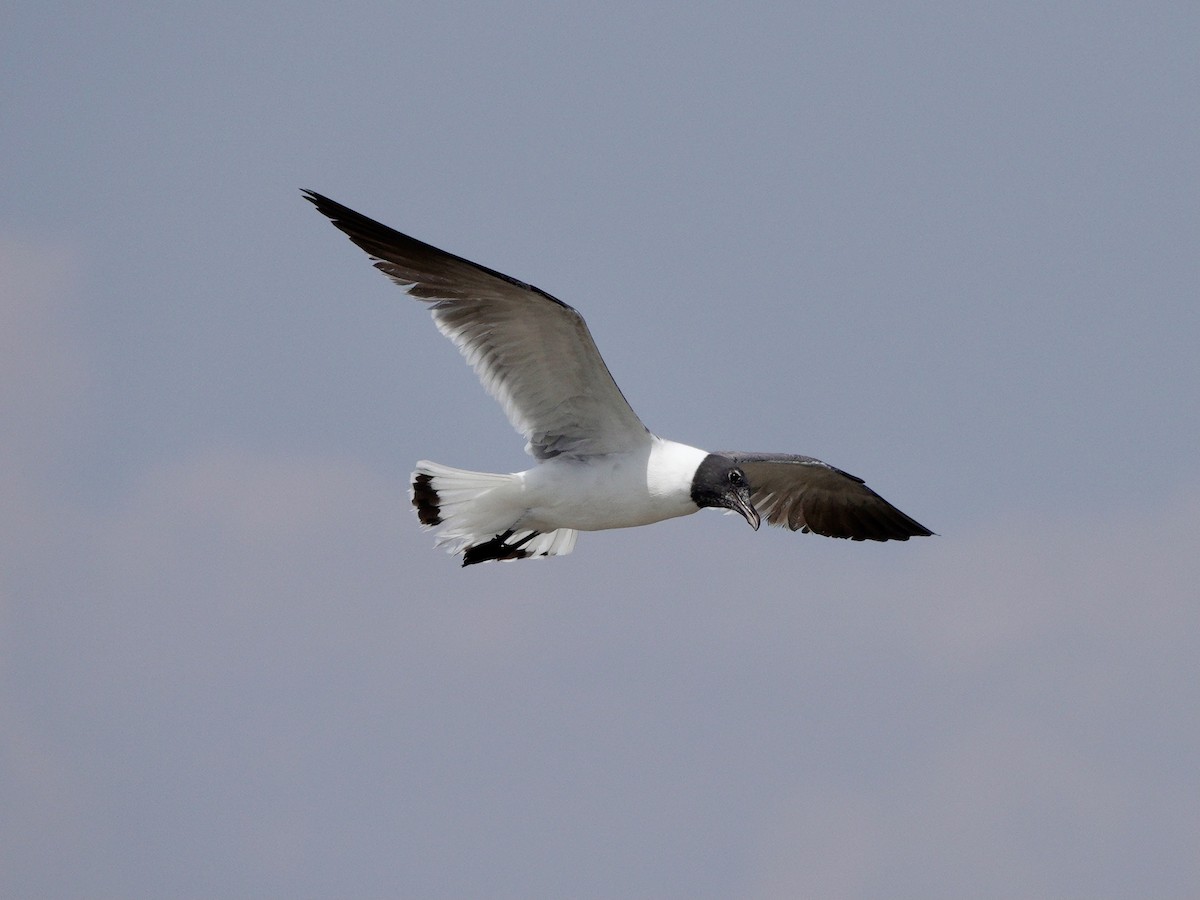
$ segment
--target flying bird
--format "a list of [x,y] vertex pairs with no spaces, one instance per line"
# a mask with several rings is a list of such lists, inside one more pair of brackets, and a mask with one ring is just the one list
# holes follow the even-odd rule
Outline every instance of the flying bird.
[[650,433],[625,399],[604,362],[580,313],[539,288],[411,238],[317,193],[304,190],[305,198],[374,260],[374,265],[415,298],[427,302],[438,329],[455,344],[520,434],[536,464],[524,473],[498,474],[461,470],[422,459],[413,471],[411,498],[421,525],[437,529],[437,544],[462,555],[462,564],[564,555],[573,550],[578,532],[639,526],[694,513],[706,506],[736,512],[756,531],[764,516],[771,525],[856,541],[904,540],[933,533],[875,493],[861,479],[809,456],[735,451],[709,452]]

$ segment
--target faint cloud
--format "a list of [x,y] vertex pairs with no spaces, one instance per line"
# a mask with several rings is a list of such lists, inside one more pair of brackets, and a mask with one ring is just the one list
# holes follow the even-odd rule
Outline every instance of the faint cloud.
[[17,872],[39,853],[39,840],[47,833],[70,833],[79,810],[79,783],[43,725],[18,667],[29,651],[19,625],[32,598],[46,599],[38,588],[42,570],[56,554],[63,534],[75,531],[76,517],[50,479],[49,466],[59,455],[89,381],[83,348],[72,321],[71,303],[77,284],[67,249],[0,235],[0,761],[0,781],[8,809],[0,819],[0,868]]
[[69,416],[89,383],[83,345],[71,317],[70,300],[77,287],[71,252],[63,248],[0,236],[0,457],[4,462],[4,471],[11,473],[12,465],[37,466],[46,454],[55,452]]
[[1181,490],[1159,508],[1113,511],[1107,520],[1061,515],[1048,519],[1034,511],[984,532],[945,542],[936,567],[912,580],[903,601],[913,611],[914,635],[928,654],[949,664],[980,665],[1010,652],[1012,648],[1058,635],[1065,650],[1085,635],[1118,634],[1122,641],[1164,640],[1196,633],[1200,626],[1200,609],[1193,601],[1195,584],[1200,583],[1200,558],[1190,548],[1200,527],[1200,487]]
[[[1114,512],[1108,521],[1060,516],[946,540],[885,580],[878,570],[851,577],[847,594],[896,593],[895,644],[907,649],[938,712],[916,741],[898,747],[887,784],[841,782],[845,774],[817,773],[788,788],[758,841],[753,897],[886,896],[891,884],[904,883],[908,894],[932,897],[1070,895],[1084,885],[1099,885],[1132,845],[1149,858],[1161,853],[1173,869],[1200,878],[1200,869],[1162,847],[1191,847],[1200,834],[1200,813],[1162,785],[1187,778],[1197,739],[1196,706],[1196,635],[1200,633],[1200,609],[1195,601],[1200,563],[1192,545],[1200,528],[1200,490],[1184,490],[1159,509]],[[1140,756],[1152,742],[1162,757],[1157,769]],[[1140,847],[1148,828],[1159,836],[1153,849]]]

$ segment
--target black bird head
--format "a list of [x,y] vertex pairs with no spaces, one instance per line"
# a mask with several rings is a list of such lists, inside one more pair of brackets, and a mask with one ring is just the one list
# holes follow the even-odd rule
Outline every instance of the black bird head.
[[745,473],[731,458],[710,453],[701,463],[694,474],[691,489],[691,498],[699,508],[711,507],[728,509],[743,516],[753,529],[757,530],[760,525],[760,515],[751,503],[751,489]]

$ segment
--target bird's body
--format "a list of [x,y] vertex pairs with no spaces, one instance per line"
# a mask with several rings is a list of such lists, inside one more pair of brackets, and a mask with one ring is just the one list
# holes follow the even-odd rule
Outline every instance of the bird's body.
[[643,449],[583,458],[579,460],[550,459],[520,474],[525,512],[520,524],[539,530],[566,528],[582,531],[594,531],[651,524],[666,519],[690,514],[699,510],[691,499],[691,478],[706,454],[704,450],[652,437]]
[[691,498],[692,477],[706,453],[700,449],[653,437],[642,450],[588,457],[582,460],[550,460],[520,474],[526,494],[526,524],[539,530],[555,527],[566,527],[585,532],[643,525],[693,513],[698,510]]
[[762,506],[771,524],[857,540],[902,540],[932,533],[882,499],[856,478],[810,457],[782,454],[712,453],[651,434],[624,399],[577,311],[535,287],[413,239],[317,194],[306,191],[306,197],[376,261],[376,265],[417,299],[429,301],[437,327],[456,344],[527,442],[526,449],[538,462],[528,471],[507,475],[467,471],[422,460],[413,474],[412,498],[422,525],[439,529],[438,543],[463,556],[463,564],[566,554],[573,550],[577,533],[645,525],[712,507],[738,512],[757,530]]
[[443,518],[461,495],[469,500],[442,530],[439,541],[456,551],[477,542],[481,535],[493,536],[511,530],[509,545],[532,533],[536,536],[520,548],[532,555],[541,548],[557,547],[559,556],[567,542],[573,547],[576,532],[635,527],[697,512],[699,508],[692,498],[692,480],[699,465],[708,454],[703,450],[649,435],[641,449],[578,458],[554,457],[525,471],[504,476],[458,470],[427,461],[419,461],[413,480],[436,487],[437,512],[429,505],[429,518]]

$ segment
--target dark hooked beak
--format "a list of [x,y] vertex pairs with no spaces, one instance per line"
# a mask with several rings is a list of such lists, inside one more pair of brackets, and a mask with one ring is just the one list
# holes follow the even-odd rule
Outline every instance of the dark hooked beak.
[[750,501],[748,492],[744,493],[739,492],[732,497],[733,504],[732,509],[742,515],[750,526],[756,531],[759,529],[761,522],[761,517]]

